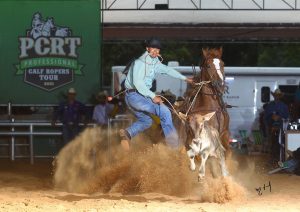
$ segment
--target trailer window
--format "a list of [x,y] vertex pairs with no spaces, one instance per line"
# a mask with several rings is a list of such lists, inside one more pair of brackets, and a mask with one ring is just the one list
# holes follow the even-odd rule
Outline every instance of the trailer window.
[[262,87],[261,90],[261,102],[266,103],[270,101],[270,87]]

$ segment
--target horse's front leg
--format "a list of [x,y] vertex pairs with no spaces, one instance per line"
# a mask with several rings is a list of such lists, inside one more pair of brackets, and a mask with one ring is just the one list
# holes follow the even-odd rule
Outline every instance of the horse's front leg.
[[206,160],[207,160],[209,155],[208,152],[204,151],[203,153],[202,151],[201,158],[201,164],[199,169],[198,182],[204,178],[205,174],[205,168]]
[[195,161],[194,162],[195,155],[194,151],[191,149],[188,151],[187,152],[188,156],[190,160],[190,168],[193,172],[196,168]]

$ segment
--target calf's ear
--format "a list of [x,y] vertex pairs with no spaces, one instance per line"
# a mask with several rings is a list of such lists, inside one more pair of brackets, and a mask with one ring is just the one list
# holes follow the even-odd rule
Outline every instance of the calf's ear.
[[215,112],[210,112],[212,113],[209,113],[203,116],[205,121],[208,121],[209,120],[214,116]]

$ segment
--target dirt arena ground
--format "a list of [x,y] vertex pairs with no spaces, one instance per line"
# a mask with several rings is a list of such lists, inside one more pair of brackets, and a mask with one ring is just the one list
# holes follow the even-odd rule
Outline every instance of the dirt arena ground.
[[[119,211],[249,211],[300,211],[300,176],[283,173],[271,175],[267,175],[266,156],[250,156],[235,154],[227,162],[231,175],[227,178],[213,178],[209,170],[214,161],[210,162],[207,167],[208,173],[204,182],[197,183],[197,172],[190,172],[188,168],[188,161],[182,153],[175,153],[160,145],[138,152],[124,154],[118,149],[103,149],[94,147],[97,143],[101,142],[97,131],[89,131],[84,133],[76,140],[61,151],[56,162],[56,167],[54,171],[51,160],[37,160],[33,166],[26,160],[12,162],[5,160],[0,160],[0,211]],[[90,150],[97,149],[97,154]]]

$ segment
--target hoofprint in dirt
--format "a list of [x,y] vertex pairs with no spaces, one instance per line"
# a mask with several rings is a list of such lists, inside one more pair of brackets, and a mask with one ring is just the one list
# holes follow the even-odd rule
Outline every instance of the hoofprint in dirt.
[[[197,173],[190,172],[186,156],[159,145],[153,148],[143,144],[137,144],[132,148],[145,149],[141,151],[136,151],[126,154],[117,148],[110,149],[109,158],[105,149],[98,146],[104,138],[101,131],[87,130],[61,152],[58,158],[54,179],[60,186],[56,187],[52,184],[53,178],[49,164],[40,162],[33,166],[27,162],[15,162],[1,161],[0,184],[0,211],[139,211],[143,210],[154,211],[276,211],[300,211],[300,177],[293,175],[283,174],[267,175],[267,170],[263,169],[265,158],[238,156],[227,162],[231,177],[213,179],[208,171],[205,181],[199,184],[197,180]],[[94,161],[93,165],[85,164],[90,158]],[[207,170],[215,161],[211,160],[208,164]],[[58,174],[59,170],[63,171],[65,167],[65,178],[62,173]],[[65,163],[59,163],[63,158]],[[103,157],[108,160],[99,160]],[[270,181],[271,191],[268,186]],[[96,150],[97,154],[91,150]],[[65,186],[61,185],[65,181]],[[67,152],[71,155],[66,156]]]

